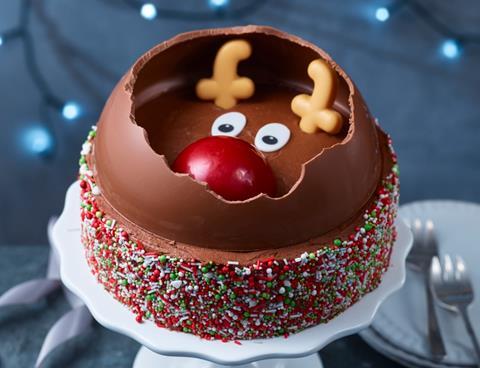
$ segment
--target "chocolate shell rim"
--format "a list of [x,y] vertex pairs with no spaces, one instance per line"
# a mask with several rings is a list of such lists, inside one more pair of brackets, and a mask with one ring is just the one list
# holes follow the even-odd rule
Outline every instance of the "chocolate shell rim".
[[[326,152],[347,144],[351,139],[354,133],[355,128],[354,107],[353,97],[355,92],[355,86],[343,69],[332,59],[330,55],[315,45],[296,36],[288,34],[275,28],[268,26],[249,25],[233,27],[208,29],[192,31],[179,34],[155,46],[138,58],[128,72],[128,77],[122,88],[128,94],[131,104],[129,119],[132,124],[143,131],[143,135],[148,146],[153,154],[159,156],[166,166],[173,174],[179,178],[185,178],[204,188],[205,191],[221,202],[228,204],[243,204],[255,201],[263,197],[269,200],[276,201],[280,201],[288,197],[299,187],[303,180],[308,166],[312,162],[316,160]],[[286,193],[277,197],[272,197],[264,193],[261,193],[245,200],[227,200],[209,188],[207,183],[195,179],[188,174],[182,173],[178,173],[172,170],[164,154],[159,154],[154,150],[149,141],[147,130],[138,124],[135,117],[136,104],[134,91],[136,81],[142,70],[149,61],[171,46],[203,37],[228,36],[239,36],[253,33],[258,33],[279,38],[289,42],[294,43],[302,47],[308,48],[318,54],[318,56],[328,63],[347,84],[349,91],[348,101],[349,115],[348,122],[349,126],[348,131],[344,139],[340,142],[336,143],[329,147],[322,148],[318,154],[301,164],[301,169],[299,177]]]

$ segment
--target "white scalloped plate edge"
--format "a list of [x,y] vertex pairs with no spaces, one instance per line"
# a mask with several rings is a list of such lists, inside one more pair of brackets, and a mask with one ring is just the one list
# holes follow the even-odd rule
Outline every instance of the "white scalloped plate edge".
[[204,340],[192,335],[160,328],[150,322],[138,324],[130,311],[117,301],[98,284],[88,268],[84,255],[83,246],[80,241],[79,190],[78,182],[68,188],[64,209],[53,229],[53,243],[58,252],[61,264],[60,268],[62,281],[69,289],[83,300],[96,320],[105,327],[133,338],[151,350],[163,355],[193,357],[210,361],[220,364],[246,364],[257,360],[280,358],[293,358],[313,354],[334,340],[357,332],[370,324],[382,302],[401,287],[405,280],[405,260],[412,243],[412,238],[409,230],[402,220],[397,219],[398,238],[392,252],[391,263],[378,288],[365,296],[351,307],[328,323],[315,326],[285,338],[281,337],[269,339],[241,341],[241,345]]

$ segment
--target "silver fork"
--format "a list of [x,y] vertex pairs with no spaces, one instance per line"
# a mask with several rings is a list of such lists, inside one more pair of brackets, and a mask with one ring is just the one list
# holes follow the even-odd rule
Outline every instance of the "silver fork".
[[468,272],[464,260],[456,255],[454,263],[449,255],[445,255],[442,264],[437,256],[433,258],[430,270],[431,286],[438,300],[447,308],[459,312],[462,317],[471,340],[477,357],[477,364],[480,368],[480,347],[469,318],[467,309],[474,299],[474,293]]
[[412,248],[407,258],[407,262],[413,269],[422,273],[424,278],[427,306],[428,339],[432,358],[438,362],[445,357],[446,353],[445,347],[439,326],[438,320],[435,309],[432,292],[429,286],[429,271],[431,262],[433,257],[438,255],[438,248],[436,238],[434,232],[434,226],[432,220],[427,220],[424,227],[420,220],[416,219],[410,226],[413,233],[414,241]]

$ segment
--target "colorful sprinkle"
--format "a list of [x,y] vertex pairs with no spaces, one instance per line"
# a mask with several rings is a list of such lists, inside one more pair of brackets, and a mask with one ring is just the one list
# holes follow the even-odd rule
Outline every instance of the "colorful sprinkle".
[[364,223],[345,239],[333,239],[331,244],[318,245],[318,251],[300,254],[292,259],[273,259],[260,260],[250,265],[241,265],[235,260],[222,264],[181,259],[165,254],[155,254],[146,251],[144,245],[135,240],[133,236],[123,229],[118,219],[110,218],[99,206],[97,199],[100,194],[93,175],[88,166],[88,156],[93,150],[95,132],[94,128],[82,149],[80,177],[81,200],[82,239],[88,264],[99,282],[118,300],[134,312],[138,323],[151,319],[159,327],[197,335],[203,338],[227,341],[285,336],[330,320],[360,299],[363,295],[376,288],[388,267],[392,245],[396,235],[394,225],[398,200],[398,170],[396,166],[384,180],[372,205],[364,212]]

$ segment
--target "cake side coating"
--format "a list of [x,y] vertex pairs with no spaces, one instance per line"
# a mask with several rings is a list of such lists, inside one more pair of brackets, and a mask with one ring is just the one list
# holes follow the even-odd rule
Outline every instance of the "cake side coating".
[[308,252],[300,251],[295,257],[258,259],[253,263],[240,265],[238,261],[217,262],[217,258],[204,261],[151,251],[123,227],[121,223],[102,210],[97,200],[101,195],[93,169],[89,164],[97,129],[93,129],[83,147],[80,166],[82,238],[89,266],[99,282],[116,298],[135,313],[139,322],[148,319],[154,321],[158,326],[194,334],[209,339],[231,340],[263,338],[290,334],[330,320],[356,302],[365,294],[377,287],[383,274],[388,268],[391,251],[395,238],[394,220],[397,212],[399,181],[395,155],[389,142],[390,154],[393,164],[385,175],[359,222],[350,234],[335,239],[330,243],[317,244],[316,249]]

